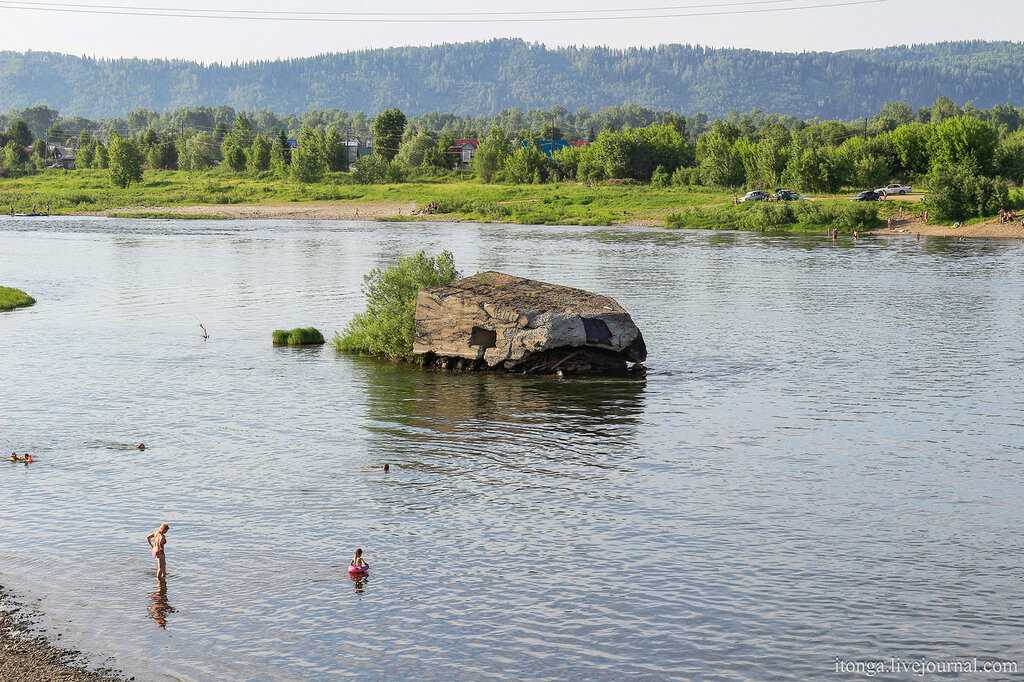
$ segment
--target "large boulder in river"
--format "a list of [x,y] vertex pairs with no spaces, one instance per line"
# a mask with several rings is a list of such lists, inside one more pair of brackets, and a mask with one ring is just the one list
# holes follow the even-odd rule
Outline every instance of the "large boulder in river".
[[521,278],[497,272],[484,272],[446,285],[420,291],[417,298],[413,352],[429,363],[445,367],[471,369],[499,369],[529,373],[620,373],[646,359],[646,347],[641,333],[628,313],[613,299],[578,289]]

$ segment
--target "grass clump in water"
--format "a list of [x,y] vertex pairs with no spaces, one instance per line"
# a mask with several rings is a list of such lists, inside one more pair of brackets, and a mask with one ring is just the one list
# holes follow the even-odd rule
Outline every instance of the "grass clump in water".
[[394,265],[385,269],[375,268],[364,277],[363,292],[367,300],[366,311],[355,316],[342,331],[336,333],[333,342],[338,351],[361,353],[395,359],[407,358],[412,352],[417,292],[423,289],[448,284],[460,276],[455,268],[453,255],[447,251],[432,257],[421,251],[414,255],[400,258]]
[[30,306],[36,303],[35,299],[20,289],[5,287],[0,286],[0,311],[8,311],[17,308]]
[[274,346],[291,346],[320,345],[325,343],[325,339],[320,331],[312,327],[305,328],[297,328],[289,330],[274,330],[272,336]]

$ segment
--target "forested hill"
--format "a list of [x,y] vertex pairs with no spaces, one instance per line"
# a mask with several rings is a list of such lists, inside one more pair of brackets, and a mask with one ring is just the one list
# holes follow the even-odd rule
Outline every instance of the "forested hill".
[[100,60],[46,52],[0,52],[0,112],[44,103],[66,114],[97,118],[121,115],[138,108],[160,111],[186,106],[227,105],[243,110],[270,110],[287,113],[323,108],[374,113],[395,105],[410,114],[439,111],[461,114],[492,114],[511,107],[526,109],[564,107],[569,110],[631,104],[686,113],[702,112],[712,115],[757,109],[806,117],[854,118],[875,113],[886,101],[903,100],[918,108],[942,95],[982,107],[1003,103],[1024,105],[1024,43],[974,41],[829,53],[781,53],[676,45],[620,50],[584,47],[550,48],[517,40],[496,41],[359,51],[288,60],[206,65],[185,61],[126,59]]

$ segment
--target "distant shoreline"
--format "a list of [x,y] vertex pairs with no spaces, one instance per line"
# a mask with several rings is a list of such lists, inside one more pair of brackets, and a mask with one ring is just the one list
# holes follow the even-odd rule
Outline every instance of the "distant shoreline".
[[[84,216],[167,219],[255,220],[338,220],[395,221],[468,222],[472,219],[454,214],[434,214],[422,212],[414,201],[392,201],[388,202],[352,203],[296,202],[284,204],[253,204],[125,207],[99,212],[77,214]],[[927,224],[919,220],[898,221],[894,227],[869,230],[864,233],[879,236],[904,236],[985,238],[990,239],[1024,239],[1024,226],[1020,222],[1000,223],[993,221],[965,224],[958,228],[949,225]],[[665,227],[658,221],[641,219],[614,224],[619,227]],[[703,228],[681,228],[691,230],[700,230]]]

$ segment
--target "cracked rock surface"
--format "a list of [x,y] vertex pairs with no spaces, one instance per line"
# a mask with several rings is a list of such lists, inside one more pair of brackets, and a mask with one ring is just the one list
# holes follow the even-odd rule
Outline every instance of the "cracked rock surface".
[[420,291],[417,301],[413,353],[433,359],[459,359],[473,368],[544,371],[573,367],[598,372],[625,370],[628,363],[642,363],[647,357],[642,335],[630,316],[614,299],[582,290],[518,277],[498,272],[484,272],[446,285]]

